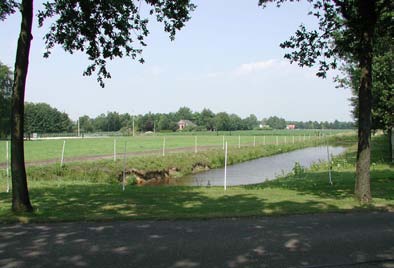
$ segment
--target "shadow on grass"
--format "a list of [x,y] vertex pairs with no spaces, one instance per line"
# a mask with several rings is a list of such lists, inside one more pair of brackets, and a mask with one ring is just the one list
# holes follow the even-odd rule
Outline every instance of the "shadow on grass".
[[[324,198],[348,198],[354,196],[355,174],[356,173],[347,171],[333,171],[332,176],[333,186],[329,182],[328,172],[318,171],[320,172],[309,172],[302,178],[291,176],[264,183],[258,185],[244,186],[247,189],[253,189],[274,188],[294,190],[301,194],[305,194],[317,196]],[[392,169],[385,169],[381,170],[371,170],[371,186],[372,196],[375,198],[379,198],[389,200],[394,200],[394,174]]]
[[[91,220],[98,221],[136,219],[175,219],[212,218],[254,216],[274,214],[274,215],[334,211],[340,210],[337,206],[321,201],[306,199],[302,198],[294,201],[280,200],[273,199],[265,194],[260,194],[260,190],[249,192],[241,187],[229,188],[226,193],[220,188],[215,187],[211,188],[184,187],[172,186],[142,187],[128,186],[123,193],[121,186],[105,184],[101,185],[93,184],[91,185],[68,185],[63,187],[31,188],[31,194],[32,202],[36,209],[35,213],[13,215],[7,207],[0,211],[0,219],[5,222],[24,221],[80,221]],[[0,197],[6,205],[9,201],[9,196],[1,192]]]

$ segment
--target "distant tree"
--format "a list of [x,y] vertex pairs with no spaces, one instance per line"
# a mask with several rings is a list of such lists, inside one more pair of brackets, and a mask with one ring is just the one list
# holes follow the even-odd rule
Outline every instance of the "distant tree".
[[12,85],[13,81],[12,76],[12,72],[10,68],[0,62],[0,138],[6,138],[10,133],[11,125],[10,127],[11,109],[11,103]]
[[[124,0],[92,1],[78,0],[74,1],[62,0],[50,0],[43,5],[43,10],[38,12],[39,25],[43,26],[44,20],[51,19],[51,24],[44,36],[47,50],[43,56],[48,57],[52,48],[57,44],[62,46],[64,50],[70,53],[77,51],[85,52],[92,63],[85,70],[84,75],[90,75],[97,71],[97,79],[101,86],[104,86],[103,79],[112,77],[106,67],[107,60],[125,56],[135,59],[140,55],[142,47],[146,46],[145,39],[149,32],[147,27],[149,18],[141,16],[140,7],[142,2],[147,4],[150,16],[155,16],[158,22],[164,23],[164,30],[170,34],[170,38],[173,39],[177,30],[181,29],[190,18],[189,14],[196,7],[187,0],[178,1],[168,0],[150,0],[138,1]],[[17,49],[12,99],[11,140],[11,147],[12,191],[12,211],[32,211],[27,185],[24,155],[23,137],[24,133],[24,103],[25,89],[32,35],[33,7],[33,0],[3,0],[0,5],[0,19],[2,20],[19,9],[21,13],[21,26]],[[139,58],[140,63],[145,61]]]
[[271,128],[276,129],[282,129],[286,128],[286,123],[285,119],[277,117],[278,116],[271,116],[273,117],[269,117],[266,121],[266,124],[270,126]]
[[126,128],[127,129],[132,128],[132,116],[128,113],[123,113],[125,114],[120,114],[119,117],[120,123],[122,128]]
[[139,122],[140,129],[145,132],[150,131],[154,131],[155,123],[155,119],[154,114],[153,114],[150,112],[140,117]]
[[177,121],[182,120],[193,120],[193,113],[190,108],[186,107],[181,107],[175,114]]
[[221,113],[217,113],[214,118],[215,129],[218,131],[225,131],[230,130],[231,126],[230,125],[230,119],[229,115],[225,112],[219,112]]
[[246,129],[251,130],[259,126],[259,122],[257,118],[254,114],[252,114],[247,117],[248,118],[243,119],[244,125]]
[[104,114],[100,114],[100,115],[96,117],[96,118],[92,120],[93,128],[94,126],[95,131],[108,131],[108,127],[109,125],[107,120],[108,120],[106,115]]
[[70,132],[72,129],[72,122],[66,113],[63,113],[45,103],[25,103],[25,129],[27,134],[36,133],[51,133]]
[[164,130],[170,130],[170,119],[169,121],[168,116],[163,114],[159,118],[158,125],[158,129],[159,131]]
[[242,130],[243,128],[243,122],[241,118],[238,115],[234,114],[230,114],[229,117],[229,129],[227,129],[233,131],[238,130]]
[[94,130],[93,121],[89,116],[85,115],[81,117],[79,117],[80,130],[83,132],[93,132]]
[[120,130],[122,126],[121,127],[121,122],[119,114],[116,112],[108,112],[107,115],[107,122],[108,124],[107,131],[118,131]]

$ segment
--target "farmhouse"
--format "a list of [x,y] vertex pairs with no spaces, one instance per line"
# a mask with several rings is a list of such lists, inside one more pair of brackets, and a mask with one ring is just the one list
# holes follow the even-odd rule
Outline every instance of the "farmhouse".
[[194,127],[197,125],[195,124],[189,120],[181,120],[178,122],[178,126],[179,130],[183,130],[186,127]]
[[295,129],[296,127],[296,125],[294,124],[290,124],[286,126],[286,129]]

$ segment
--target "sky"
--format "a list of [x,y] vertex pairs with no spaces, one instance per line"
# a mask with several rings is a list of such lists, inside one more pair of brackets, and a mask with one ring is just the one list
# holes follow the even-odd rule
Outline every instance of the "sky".
[[[192,18],[181,31],[177,33],[174,41],[170,41],[168,34],[164,33],[163,26],[152,19],[149,25],[150,34],[147,40],[148,46],[144,48],[143,57],[146,62],[141,64],[128,58],[112,60],[108,65],[112,78],[105,81],[106,87],[101,89],[94,76],[88,77],[81,75],[89,63],[85,54],[77,53],[71,55],[63,51],[61,47],[56,47],[48,59],[42,57],[45,45],[43,39],[48,23],[39,29],[35,18],[25,101],[33,102],[46,102],[60,111],[65,112],[74,120],[83,115],[94,117],[109,111],[134,114],[175,112],[181,107],[186,106],[197,112],[207,107],[216,113],[224,111],[237,114],[243,118],[253,113],[260,119],[275,115],[290,120],[305,121],[309,120],[324,121],[352,121],[350,101],[351,90],[336,88],[332,78],[338,73],[330,73],[327,79],[315,77],[316,69],[310,68],[301,68],[283,58],[285,51],[279,47],[280,43],[288,39],[301,23],[311,26],[315,26],[314,18],[306,14],[312,9],[309,3],[287,3],[280,8],[270,5],[264,9],[257,5],[258,0],[194,0],[197,8],[192,14]],[[5,21],[0,23],[0,61],[13,68],[20,22],[20,14],[14,14]],[[37,12],[41,1],[35,1]]]

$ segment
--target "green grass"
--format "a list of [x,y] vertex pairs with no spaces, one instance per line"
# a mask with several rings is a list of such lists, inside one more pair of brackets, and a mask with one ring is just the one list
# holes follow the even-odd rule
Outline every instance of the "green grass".
[[[78,162],[68,163],[61,169],[58,163],[44,166],[29,166],[27,171],[29,180],[52,180],[56,179],[60,180],[83,181],[101,183],[115,183],[122,175],[124,164],[123,159],[119,159],[115,162],[112,160],[104,160],[93,162]],[[195,166],[216,168],[224,166],[224,153],[222,148],[215,148],[208,150],[204,150],[197,153],[191,152],[175,153],[167,154],[164,158],[161,154],[128,157],[125,165],[127,169],[135,168],[140,170],[151,171],[156,171],[174,169],[178,171],[175,177],[179,177],[190,174]],[[228,148],[228,164],[234,164],[257,158],[295,150],[310,146],[318,145],[320,141],[305,141],[292,144],[268,145],[244,146],[240,148],[233,145]],[[325,142],[321,139],[320,144]],[[346,138],[341,138],[342,141]]]
[[[189,132],[179,134],[173,133],[163,134],[159,136],[114,137],[100,138],[67,139],[65,149],[65,161],[77,157],[105,155],[110,155],[114,153],[114,142],[116,139],[116,150],[118,154],[124,152],[126,142],[126,152],[142,152],[144,151],[157,150],[160,154],[163,147],[163,140],[165,135],[166,140],[165,145],[167,149],[171,149],[195,146],[195,135],[197,135],[197,142],[198,146],[213,146],[219,148],[223,147],[223,134],[231,147],[238,145],[240,135],[241,137],[241,145],[246,146],[254,143],[254,136],[256,136],[256,145],[269,144],[276,144],[276,139],[278,139],[278,143],[293,143],[297,143],[317,139],[316,131],[289,131],[283,130],[281,131],[242,131],[232,132],[230,137],[230,132],[220,133],[216,136],[216,132],[189,133]],[[25,159],[27,162],[53,159],[58,159],[60,163],[63,144],[63,140],[36,140],[25,142]],[[0,141],[0,164],[6,163],[6,148],[5,141]],[[333,131],[329,132],[326,130],[327,134],[337,134],[343,132]]]
[[328,185],[327,163],[316,164],[308,170],[303,170],[298,174],[255,185],[230,187],[225,192],[222,187],[189,187],[161,186],[145,187],[127,186],[123,193],[120,185],[116,183],[97,183],[86,180],[73,180],[54,178],[50,180],[29,180],[31,198],[36,210],[33,214],[13,214],[10,210],[10,194],[4,193],[5,184],[3,179],[0,184],[0,222],[14,222],[83,221],[89,220],[96,221],[141,219],[185,219],[254,216],[283,215],[291,214],[380,210],[394,210],[394,166],[388,162],[385,140],[381,137],[374,138],[372,159],[371,178],[373,203],[367,206],[359,204],[353,197],[354,178],[355,146],[351,147],[346,154],[333,160],[333,177],[334,185]]

